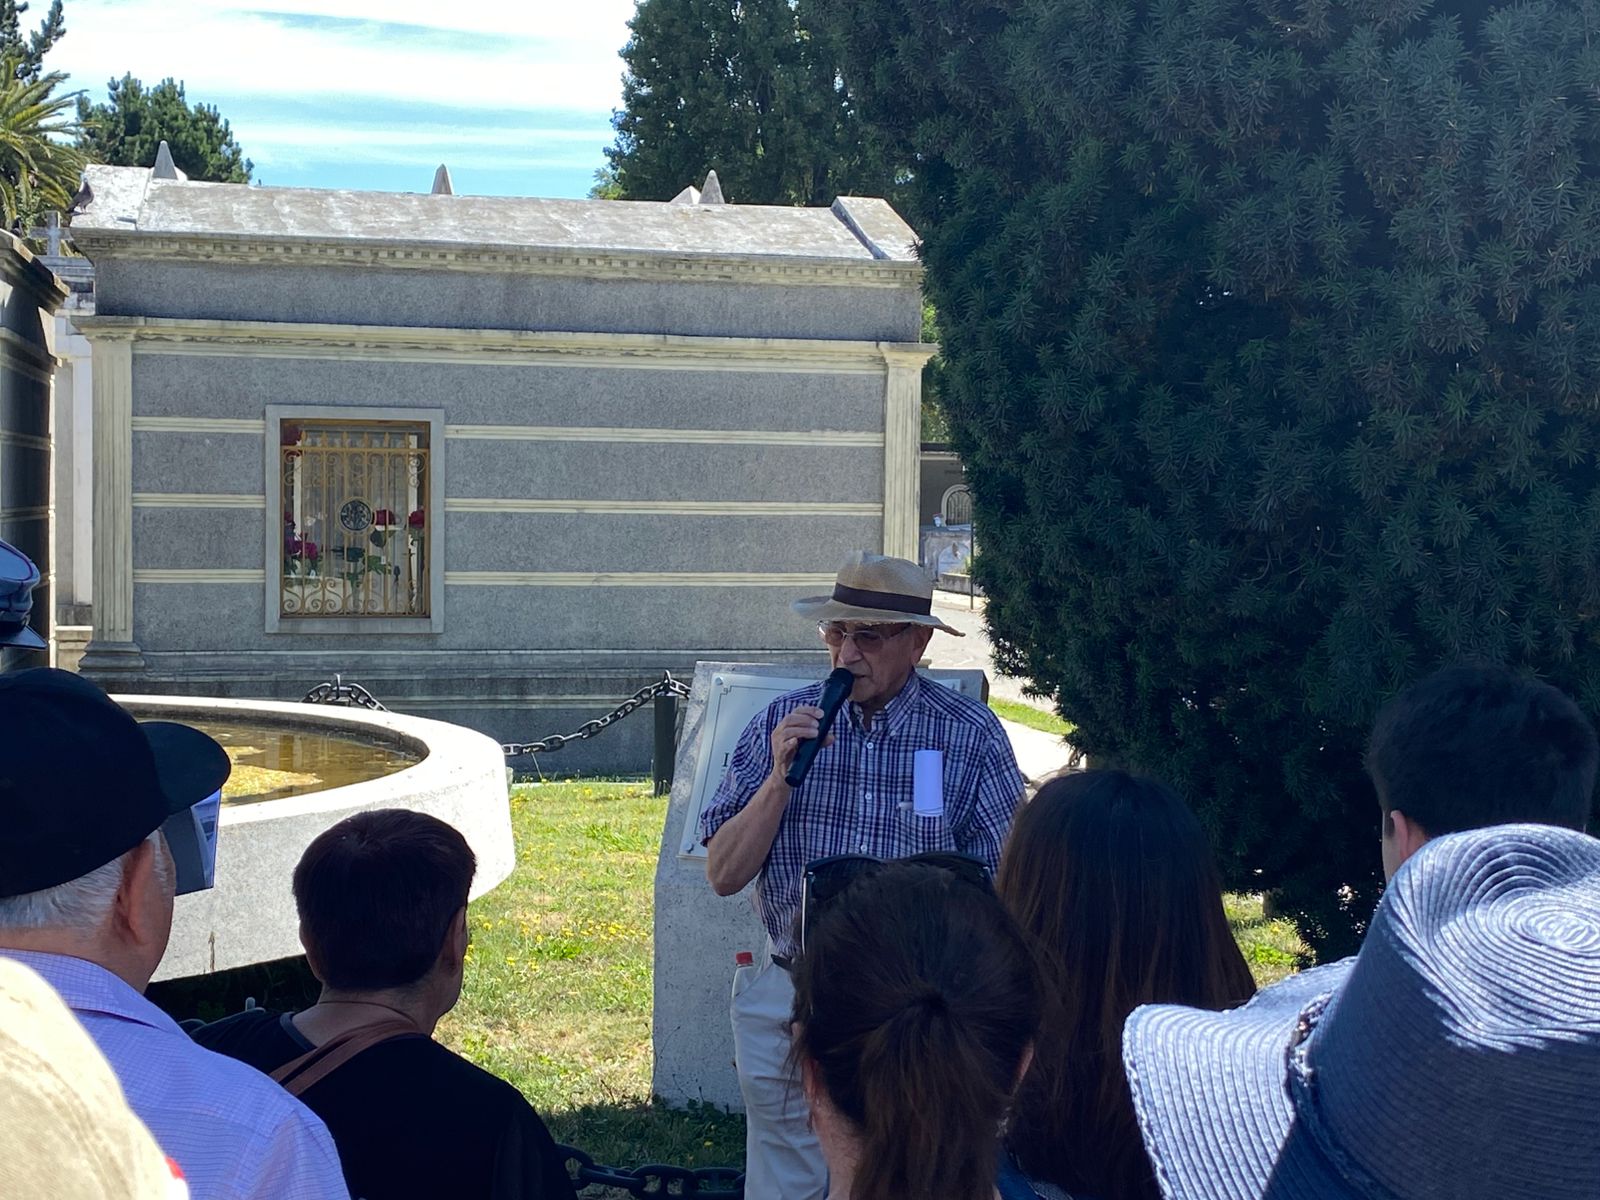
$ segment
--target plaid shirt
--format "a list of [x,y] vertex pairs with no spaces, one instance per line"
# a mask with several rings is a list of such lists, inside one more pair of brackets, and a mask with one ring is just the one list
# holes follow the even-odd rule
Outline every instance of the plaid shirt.
[[[805,781],[792,794],[766,861],[756,881],[756,906],[777,953],[790,956],[798,952],[793,929],[800,903],[804,866],[813,860],[835,854],[858,853],[888,859],[934,850],[956,850],[995,866],[1025,786],[1004,730],[988,707],[913,673],[905,686],[879,713],[870,731],[862,728],[859,706],[850,703],[833,725],[834,744],[819,752]],[[720,827],[743,809],[772,770],[771,733],[784,716],[800,705],[818,706],[823,685],[817,683],[778,698],[745,729],[731,759],[728,772],[700,816],[700,838],[707,843]],[[919,817],[913,811],[913,754],[926,748],[943,751],[943,816]]]

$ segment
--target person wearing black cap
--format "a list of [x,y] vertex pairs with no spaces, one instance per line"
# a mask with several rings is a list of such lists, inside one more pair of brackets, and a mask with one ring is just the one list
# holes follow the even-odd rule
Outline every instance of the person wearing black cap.
[[37,567],[26,555],[5,541],[0,540],[0,650],[8,646],[26,650],[45,650],[48,643],[28,625],[32,607],[32,593],[41,577]]
[[137,722],[94,685],[66,671],[36,669],[0,676],[0,937],[0,955],[30,966],[60,994],[111,1063],[130,1105],[185,1174],[195,1200],[258,1197],[280,1200],[348,1200],[332,1138],[320,1120],[266,1077],[240,1063],[197,1047],[173,1021],[142,996],[167,947],[176,893],[207,886],[214,821],[214,805],[231,769],[226,754],[214,740],[185,725]]

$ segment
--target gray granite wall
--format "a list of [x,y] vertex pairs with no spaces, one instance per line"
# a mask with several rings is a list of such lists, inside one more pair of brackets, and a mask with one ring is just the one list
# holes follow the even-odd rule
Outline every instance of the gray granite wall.
[[922,321],[917,287],[773,286],[740,283],[593,279],[547,275],[331,266],[228,265],[106,258],[96,262],[96,302],[99,315],[400,326],[898,341],[917,342]]
[[[697,660],[823,661],[813,627],[789,610],[798,586],[582,587],[452,582],[462,572],[832,573],[846,549],[881,545],[882,514],[704,514],[451,511],[452,500],[846,502],[875,511],[882,504],[884,392],[883,374],[461,364],[165,353],[140,345],[133,366],[133,493],[134,635],[146,663],[139,690],[295,698],[336,671],[360,681],[398,710],[464,723],[506,742],[570,731],[667,670],[687,678]],[[153,582],[147,572],[262,572],[268,490],[262,433],[244,426],[208,431],[205,421],[261,421],[268,406],[312,405],[443,409],[447,426],[535,426],[868,435],[867,445],[760,445],[651,441],[535,441],[447,435],[440,449],[448,498],[441,520],[445,626],[439,634],[320,633],[306,625],[268,634],[264,578]],[[650,761],[651,723],[648,713],[524,769],[551,773],[644,769]],[[205,496],[254,498],[251,507],[205,505]],[[194,423],[189,429],[139,427],[151,419]],[[191,501],[182,507],[162,500],[175,493]]]
[[883,431],[883,373],[835,374],[621,368],[604,366],[494,365],[161,353],[141,345],[134,361],[135,415],[223,418],[260,417],[266,406],[297,403],[362,406],[425,405],[446,407],[450,423],[727,429]]

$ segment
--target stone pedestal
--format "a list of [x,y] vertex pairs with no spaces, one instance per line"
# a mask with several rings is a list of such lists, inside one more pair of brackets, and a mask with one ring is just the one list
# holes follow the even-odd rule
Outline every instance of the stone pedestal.
[[[707,717],[718,677],[732,675],[795,681],[796,686],[826,676],[828,665],[698,663],[678,745],[674,785],[664,827],[655,880],[655,931],[653,1043],[654,1052],[653,1093],[672,1103],[705,1102],[732,1109],[743,1108],[734,1066],[728,1006],[736,952],[762,953],[766,934],[753,908],[750,888],[736,897],[717,897],[706,882],[704,854],[690,856],[686,823],[720,781],[720,762],[702,765],[702,756],[714,752]],[[987,682],[982,670],[934,670],[923,673],[976,699],[986,698]]]
[[64,625],[57,624],[54,629],[55,654],[56,660],[54,665],[63,670],[77,672],[92,635],[92,626]]

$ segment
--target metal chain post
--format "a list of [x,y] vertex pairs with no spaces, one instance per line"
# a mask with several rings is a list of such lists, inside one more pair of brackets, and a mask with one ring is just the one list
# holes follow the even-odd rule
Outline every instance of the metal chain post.
[[303,703],[360,707],[375,711],[389,711],[367,689],[358,684],[343,684],[341,675],[336,674],[333,681],[320,683],[307,692],[302,699]]

